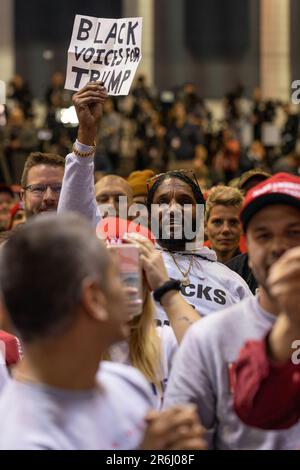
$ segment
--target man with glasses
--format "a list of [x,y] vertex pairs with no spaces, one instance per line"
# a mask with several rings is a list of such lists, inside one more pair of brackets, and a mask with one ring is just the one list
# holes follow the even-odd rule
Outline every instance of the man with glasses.
[[27,218],[33,215],[51,211],[56,211],[59,199],[63,176],[64,174],[65,160],[58,155],[36,152],[30,154],[25,164],[21,181],[21,198],[24,204],[25,212]]

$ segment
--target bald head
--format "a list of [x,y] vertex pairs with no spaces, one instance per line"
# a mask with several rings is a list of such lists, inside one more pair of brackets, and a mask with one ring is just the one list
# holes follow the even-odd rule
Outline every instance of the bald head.
[[133,202],[133,193],[131,188],[127,182],[121,177],[116,175],[107,175],[102,178],[96,183],[95,188],[95,193],[97,202],[101,209],[104,217],[109,210],[110,209],[114,209],[116,216],[122,215],[121,208],[126,206],[129,207]]

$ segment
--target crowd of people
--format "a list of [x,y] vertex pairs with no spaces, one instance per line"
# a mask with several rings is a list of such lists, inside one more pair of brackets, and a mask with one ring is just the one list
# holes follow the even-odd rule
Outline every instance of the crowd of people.
[[[111,97],[105,102],[103,117],[96,136],[97,148],[95,159],[96,171],[126,176],[132,171],[147,168],[159,172],[174,168],[194,167],[202,187],[207,188],[221,181],[226,183],[250,169],[258,167],[271,172],[286,171],[296,174],[300,165],[298,140],[300,108],[279,101],[264,100],[259,89],[255,89],[251,98],[246,98],[242,85],[234,87],[220,100],[211,101],[202,96],[195,84],[189,82],[160,92],[149,86],[145,77],[141,74],[136,80],[129,95],[125,97]],[[72,107],[72,97],[70,92],[64,89],[64,75],[57,71],[52,77],[43,97],[34,97],[23,76],[15,75],[7,87],[7,106],[0,119],[1,153],[8,169],[0,175],[0,179],[9,178],[18,185],[26,157],[31,150],[68,155],[76,134],[76,115]]]
[[[194,450],[217,449],[296,449],[300,444],[299,401],[299,362],[291,358],[291,345],[299,339],[300,180],[297,159],[298,124],[290,130],[294,142],[284,140],[284,131],[279,145],[263,145],[264,123],[272,124],[276,110],[274,103],[263,103],[257,91],[251,115],[245,117],[241,110],[242,90],[236,90],[225,98],[226,117],[218,136],[213,132],[212,117],[191,83],[178,90],[174,104],[165,108],[140,77],[132,91],[132,109],[126,108],[123,100],[113,103],[101,83],[90,83],[72,97],[79,125],[75,136],[68,135],[70,150],[58,152],[55,148],[36,148],[25,158],[20,177],[20,201],[16,201],[12,187],[3,184],[3,207],[9,215],[1,233],[0,266],[1,309],[0,314],[0,419],[8,424],[0,437],[0,449],[177,449]],[[134,171],[125,178],[118,173],[122,152],[116,134],[123,128],[123,117],[135,121],[134,141],[138,140]],[[122,276],[116,247],[133,246],[138,252],[138,269],[127,283]],[[68,100],[57,77],[47,95],[49,107],[48,120],[56,116],[55,106],[62,98]],[[27,120],[33,117],[29,90],[13,97],[25,101],[19,111]],[[243,135],[241,122],[247,118],[252,126],[254,139],[248,149],[242,145]],[[102,177],[95,181],[98,162],[107,164]],[[156,151],[148,145],[149,129],[152,125]],[[126,259],[126,270],[132,269],[131,259]],[[19,210],[23,218],[15,218]]]

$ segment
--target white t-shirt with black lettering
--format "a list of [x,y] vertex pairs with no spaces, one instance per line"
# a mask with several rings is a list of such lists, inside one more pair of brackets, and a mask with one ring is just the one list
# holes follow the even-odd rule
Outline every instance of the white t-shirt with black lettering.
[[[190,282],[188,286],[181,286],[181,292],[185,300],[194,307],[201,316],[205,316],[218,311],[239,302],[244,298],[253,296],[246,282],[236,273],[223,264],[218,262],[215,252],[206,247],[201,247],[195,251],[170,254],[168,251],[161,251],[168,273],[171,279],[182,280],[183,276],[176,265],[172,257],[172,254],[181,270],[184,274],[188,271],[192,256],[193,260],[189,275]],[[167,316],[164,310],[158,302],[156,302],[156,312],[158,324],[169,324]]]

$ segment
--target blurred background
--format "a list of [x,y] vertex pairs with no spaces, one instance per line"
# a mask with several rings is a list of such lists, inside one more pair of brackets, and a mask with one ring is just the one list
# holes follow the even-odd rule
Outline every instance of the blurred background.
[[33,150],[56,153],[66,156],[76,135],[76,117],[71,101],[71,92],[64,90],[67,55],[75,14],[112,18],[138,16],[143,16],[143,57],[129,96],[106,100],[104,117],[99,131],[96,164],[97,175],[116,173],[126,177],[131,171],[149,168],[156,172],[174,168],[193,168],[203,189],[221,182],[228,184],[249,169],[258,168],[271,172],[284,171],[299,174],[300,160],[299,121],[299,106],[292,103],[292,82],[300,78],[299,48],[300,44],[300,0],[101,0],[60,0],[42,1],[0,0],[0,79],[6,83],[6,106],[0,106],[0,184],[18,186],[26,157]]

